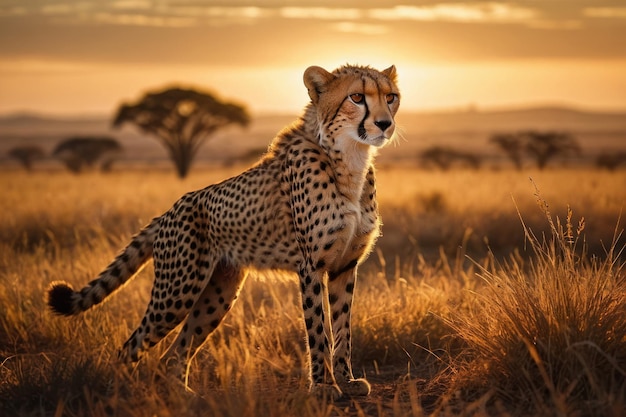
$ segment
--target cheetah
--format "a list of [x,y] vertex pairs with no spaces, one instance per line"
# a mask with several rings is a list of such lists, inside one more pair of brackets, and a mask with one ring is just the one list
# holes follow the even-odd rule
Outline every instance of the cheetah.
[[154,346],[180,324],[180,332],[161,359],[167,364],[171,360],[183,367],[231,309],[250,270],[274,269],[295,272],[299,278],[306,342],[309,387],[313,391],[331,392],[334,397],[370,394],[370,385],[364,378],[354,378],[351,361],[351,309],[359,265],[370,252],[380,230],[373,161],[378,149],[392,139],[400,99],[395,65],[380,72],[370,67],[346,65],[331,72],[317,66],[307,67],[303,77],[310,101],[299,119],[278,133],[261,159],[248,170],[222,182],[184,195],[170,209],[143,228],[96,279],[77,292],[66,282],[52,282],[48,291],[48,305],[54,313],[68,316],[80,313],[98,304],[125,284],[152,258],[154,263],[154,282],[146,312],[140,324],[125,343],[120,353],[127,361],[137,361],[144,350]]

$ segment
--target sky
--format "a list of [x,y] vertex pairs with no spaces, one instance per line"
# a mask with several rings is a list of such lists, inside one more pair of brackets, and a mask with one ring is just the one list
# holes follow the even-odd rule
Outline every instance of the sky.
[[303,71],[312,64],[331,70],[346,63],[385,68],[392,64],[397,66],[403,109],[424,110],[566,105],[591,110],[626,110],[626,2],[622,0],[530,0],[486,1],[442,0],[393,2],[385,0],[229,0],[215,1],[193,0],[0,0],[0,113],[39,112],[51,115],[83,115],[112,114],[121,103],[137,101],[143,93],[176,85],[212,91],[224,99],[244,104],[253,112],[299,112],[309,100],[302,82]]

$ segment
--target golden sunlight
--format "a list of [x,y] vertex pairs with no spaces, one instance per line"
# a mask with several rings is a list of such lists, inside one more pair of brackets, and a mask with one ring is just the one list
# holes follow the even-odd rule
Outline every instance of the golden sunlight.
[[0,113],[27,111],[59,114],[111,112],[120,101],[146,90],[177,83],[216,91],[220,94],[245,103],[255,112],[298,112],[308,99],[300,78],[306,66],[319,65],[330,69],[348,63],[384,68],[394,63],[398,68],[404,109],[457,108],[473,103],[481,107],[557,104],[595,109],[626,109],[626,54],[621,41],[626,35],[626,8],[609,2],[605,6],[586,7],[560,2],[549,6],[536,2],[470,1],[431,2],[427,4],[391,6],[381,1],[370,2],[366,8],[355,4],[343,7],[328,7],[308,2],[283,7],[269,2],[236,5],[186,4],[170,0],[159,1],[158,8],[152,0],[125,0],[108,3],[76,3],[43,4],[30,0],[0,7],[1,42],[5,46],[0,54]]

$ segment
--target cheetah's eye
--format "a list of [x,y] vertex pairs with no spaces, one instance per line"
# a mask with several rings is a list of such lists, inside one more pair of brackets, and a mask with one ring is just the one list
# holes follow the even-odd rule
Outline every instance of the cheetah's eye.
[[352,101],[357,104],[362,104],[364,100],[364,95],[359,93],[354,93],[349,96]]
[[397,95],[392,93],[386,95],[386,100],[387,104],[391,104],[395,102],[397,98]]

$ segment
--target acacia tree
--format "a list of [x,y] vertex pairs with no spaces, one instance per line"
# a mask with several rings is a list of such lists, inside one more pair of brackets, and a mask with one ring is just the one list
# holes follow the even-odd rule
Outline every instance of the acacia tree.
[[546,132],[529,130],[505,134],[497,134],[491,137],[490,141],[500,148],[520,171],[522,167],[523,157],[524,153],[535,160],[539,169],[544,169],[549,161],[558,156],[562,156],[574,154],[580,154],[581,149],[575,138],[569,134],[564,132],[544,131]]
[[479,157],[470,153],[457,151],[451,148],[443,146],[433,146],[426,149],[420,153],[420,156],[426,164],[433,164],[442,170],[445,171],[451,168],[454,163],[458,163],[465,164],[471,168],[476,169],[480,168],[481,162]]
[[604,168],[612,172],[616,170],[620,165],[626,164],[626,152],[620,152],[614,153],[604,152],[597,156],[596,161],[596,166],[600,168]]
[[136,104],[123,104],[119,109],[112,125],[118,127],[127,122],[137,125],[144,132],[155,136],[166,149],[175,166],[179,177],[184,178],[188,173],[192,162],[202,144],[217,130],[231,124],[237,124],[244,127],[248,125],[250,118],[245,108],[239,105],[221,101],[209,93],[179,88],[171,88],[160,91],[147,93]]
[[520,134],[525,140],[525,149],[531,156],[535,158],[539,169],[544,169],[548,161],[559,155],[579,154],[581,149],[578,143],[572,135],[562,132],[549,132],[527,131]]
[[122,147],[115,139],[108,137],[72,137],[58,144],[53,151],[53,155],[64,162],[67,168],[74,173],[81,173],[85,167],[92,167],[98,160],[102,161],[101,169],[104,171],[110,170],[111,165],[116,155],[121,152]]
[[524,144],[521,137],[515,134],[496,134],[490,138],[490,141],[500,148],[513,163],[517,170],[522,170],[522,159],[524,147]]
[[13,148],[8,151],[8,156],[17,159],[20,163],[27,171],[31,171],[34,160],[43,158],[45,154],[43,150],[39,147],[34,145],[25,145],[23,146],[18,146]]

